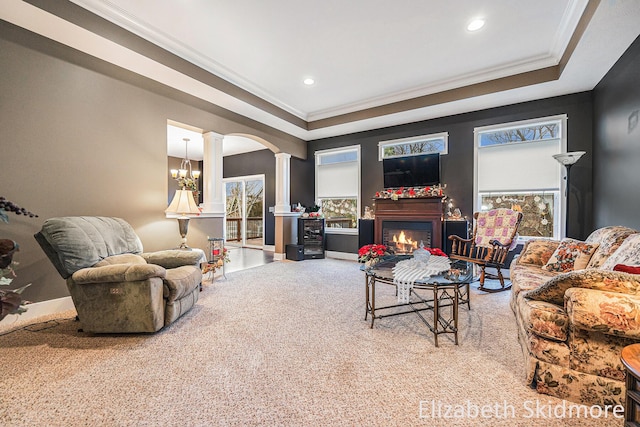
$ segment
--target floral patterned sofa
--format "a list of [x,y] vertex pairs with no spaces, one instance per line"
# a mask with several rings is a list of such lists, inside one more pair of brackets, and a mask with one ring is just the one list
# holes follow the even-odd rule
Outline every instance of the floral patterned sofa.
[[525,356],[526,381],[539,392],[586,405],[603,405],[624,404],[624,385],[625,371],[620,359],[621,350],[627,345],[640,341],[640,277],[638,273],[640,262],[640,235],[638,231],[623,226],[612,226],[596,230],[583,242],[571,239],[557,241],[537,239],[528,241],[517,259],[511,264],[510,273],[512,284],[511,307],[516,316],[519,340]]

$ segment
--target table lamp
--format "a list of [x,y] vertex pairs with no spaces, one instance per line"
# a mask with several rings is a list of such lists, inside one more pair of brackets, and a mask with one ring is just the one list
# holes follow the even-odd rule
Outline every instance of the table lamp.
[[188,215],[200,214],[200,211],[195,201],[191,190],[177,190],[169,206],[165,211],[166,213],[179,215],[177,219],[179,226],[179,231],[182,238],[182,241],[179,247],[181,249],[190,249],[187,245],[187,236],[189,220],[190,218]]

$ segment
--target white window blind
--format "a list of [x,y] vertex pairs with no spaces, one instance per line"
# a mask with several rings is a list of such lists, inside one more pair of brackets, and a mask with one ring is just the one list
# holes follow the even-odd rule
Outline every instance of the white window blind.
[[501,191],[511,191],[537,189],[558,189],[560,184],[561,172],[557,161],[551,156],[561,152],[560,139],[499,145],[478,148],[478,191],[482,192]]
[[359,188],[358,171],[358,163],[354,161],[349,162],[326,164],[317,166],[317,198],[328,198],[357,196]]

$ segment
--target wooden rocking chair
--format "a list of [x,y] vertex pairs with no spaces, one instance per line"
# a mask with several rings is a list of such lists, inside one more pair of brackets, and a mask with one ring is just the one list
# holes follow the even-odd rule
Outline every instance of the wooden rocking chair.
[[[512,285],[505,286],[504,278],[501,271],[509,252],[515,245],[518,228],[522,219],[522,213],[509,209],[501,208],[483,212],[474,212],[474,228],[472,238],[466,239],[453,235],[448,237],[452,242],[452,247],[450,258],[467,261],[478,265],[481,270],[479,280],[480,284],[479,289],[488,292],[497,292],[510,289]],[[484,287],[485,277],[499,280],[502,287],[497,289]],[[488,267],[497,269],[497,274],[490,274],[484,270]]]

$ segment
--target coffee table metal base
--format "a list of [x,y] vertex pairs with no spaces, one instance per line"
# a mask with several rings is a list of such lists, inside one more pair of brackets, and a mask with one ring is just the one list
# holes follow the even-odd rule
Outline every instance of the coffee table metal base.
[[[371,315],[370,328],[373,328],[375,319],[379,319],[411,313],[415,313],[425,324],[434,335],[435,346],[438,347],[438,335],[448,333],[454,335],[455,344],[458,345],[458,310],[460,304],[466,305],[470,310],[469,283],[449,283],[415,284],[411,290],[409,303],[388,305],[376,308],[375,299],[375,290],[377,282],[396,287],[393,281],[379,278],[372,275],[365,275],[366,290],[365,288],[366,305],[365,320]],[[425,316],[422,312],[431,310],[433,316]],[[426,291],[429,295],[424,297],[416,291]],[[392,309],[397,309],[391,312],[387,312]],[[446,310],[449,306],[451,310]]]

